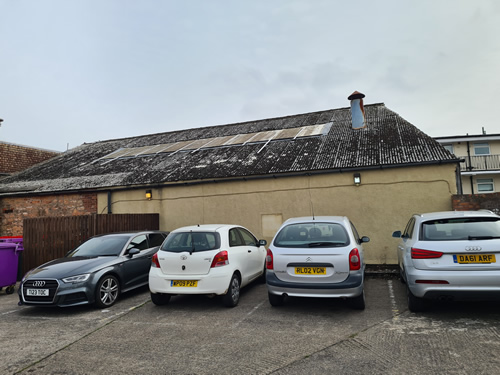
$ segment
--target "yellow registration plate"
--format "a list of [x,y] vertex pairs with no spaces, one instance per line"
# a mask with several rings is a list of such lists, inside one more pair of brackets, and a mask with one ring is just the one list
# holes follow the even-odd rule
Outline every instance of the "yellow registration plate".
[[454,263],[465,264],[489,263],[494,263],[496,262],[495,255],[493,254],[468,254],[464,255],[454,255]]
[[324,267],[295,267],[295,274],[300,275],[325,275],[326,273],[326,268]]
[[172,280],[171,282],[171,286],[174,287],[197,287],[197,280]]

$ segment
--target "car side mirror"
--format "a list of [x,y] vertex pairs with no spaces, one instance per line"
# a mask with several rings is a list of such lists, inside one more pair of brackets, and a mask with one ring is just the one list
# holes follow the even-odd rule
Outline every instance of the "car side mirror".
[[259,240],[259,246],[265,246],[267,245],[267,241],[265,240]]
[[361,243],[370,242],[370,238],[366,236],[364,236],[360,238],[361,242]]
[[130,257],[134,257],[132,256],[136,255],[140,253],[140,250],[136,248],[133,248],[129,250],[127,255]]
[[392,237],[397,238],[401,238],[401,233],[402,235],[401,231],[394,231],[392,235]]

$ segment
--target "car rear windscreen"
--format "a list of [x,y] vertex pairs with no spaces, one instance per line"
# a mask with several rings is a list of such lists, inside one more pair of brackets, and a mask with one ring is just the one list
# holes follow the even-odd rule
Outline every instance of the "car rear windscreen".
[[294,247],[298,248],[309,247],[340,247],[349,245],[350,240],[347,231],[341,224],[335,223],[319,223],[301,223],[291,224],[281,229],[274,241],[274,246],[279,247]]
[[470,240],[483,240],[500,238],[500,219],[493,217],[476,217],[472,218],[462,218],[442,219],[423,222],[420,239],[427,241],[447,241]]
[[215,232],[179,232],[175,233],[170,233],[160,250],[172,252],[195,252],[212,250],[220,248],[220,238],[219,233]]

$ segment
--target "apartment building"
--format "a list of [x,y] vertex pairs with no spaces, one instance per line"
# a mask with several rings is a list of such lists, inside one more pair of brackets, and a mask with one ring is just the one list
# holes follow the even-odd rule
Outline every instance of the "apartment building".
[[483,134],[477,135],[467,135],[436,137],[434,139],[459,158],[464,160],[460,164],[463,194],[480,194],[496,192],[500,192],[500,134],[486,134],[483,128]]

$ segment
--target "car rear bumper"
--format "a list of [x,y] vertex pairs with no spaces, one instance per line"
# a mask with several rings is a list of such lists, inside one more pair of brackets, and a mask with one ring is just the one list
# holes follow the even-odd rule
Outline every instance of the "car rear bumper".
[[286,295],[294,297],[308,297],[341,298],[350,298],[359,296],[363,291],[363,281],[364,277],[362,272],[350,274],[347,279],[342,282],[333,284],[331,283],[296,283],[284,282],[278,279],[273,271],[268,270],[266,276],[266,282],[269,293],[277,295]]
[[[224,270],[222,266],[218,269],[211,269],[208,274],[200,275],[189,275],[185,276],[179,275],[165,275],[160,268],[154,268],[152,267],[149,274],[149,288],[152,293],[177,294],[191,294],[195,295],[204,294],[211,294],[222,295],[226,293],[233,274],[233,270]],[[172,287],[172,280],[197,280],[197,287]]]
[[[406,281],[409,288],[413,295],[420,298],[454,300],[500,300],[500,271],[432,271],[420,270],[413,268],[406,268]],[[446,284],[437,284],[438,281],[448,282]]]

